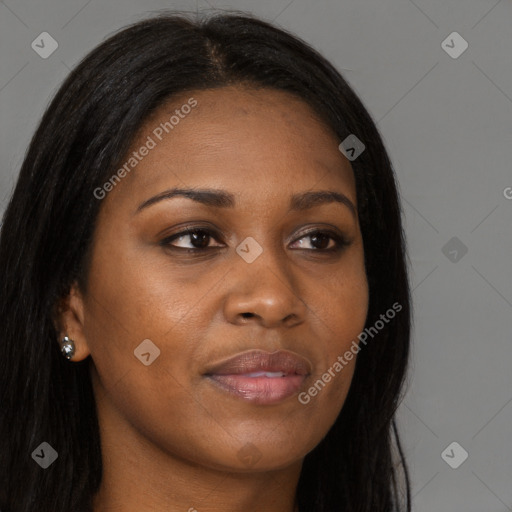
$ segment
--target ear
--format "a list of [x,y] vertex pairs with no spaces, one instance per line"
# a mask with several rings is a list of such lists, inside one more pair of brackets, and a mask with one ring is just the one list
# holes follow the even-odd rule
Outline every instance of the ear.
[[61,299],[56,305],[54,311],[54,323],[59,337],[58,342],[60,348],[60,341],[66,336],[74,341],[75,347],[75,353],[70,361],[75,362],[81,361],[90,355],[89,348],[86,339],[84,329],[84,300],[82,295],[76,282],[71,287],[69,294]]

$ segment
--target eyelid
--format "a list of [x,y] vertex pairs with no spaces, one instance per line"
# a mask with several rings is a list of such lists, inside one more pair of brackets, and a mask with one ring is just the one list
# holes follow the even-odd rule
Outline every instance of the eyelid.
[[[218,230],[209,226],[195,225],[185,226],[179,231],[167,237],[160,241],[160,245],[176,251],[186,251],[190,253],[195,253],[204,252],[220,248],[220,246],[207,247],[203,248],[188,248],[172,246],[170,242],[176,239],[198,232],[203,232],[211,237],[218,243],[222,237]],[[297,234],[291,242],[294,243],[304,238],[318,233],[328,235],[335,243],[335,247],[328,249],[302,249],[310,252],[327,253],[334,251],[339,251],[350,245],[353,240],[337,228],[331,227],[321,227],[317,225]]]
[[180,228],[180,230],[170,235],[165,237],[162,241],[163,242],[178,238],[181,236],[185,236],[192,233],[199,232],[204,232],[218,240],[218,239],[222,237],[219,231],[213,227],[200,225],[185,225]]

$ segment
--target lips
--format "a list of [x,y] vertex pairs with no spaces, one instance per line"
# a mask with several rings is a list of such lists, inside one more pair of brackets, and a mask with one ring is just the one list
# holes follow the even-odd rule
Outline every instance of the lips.
[[295,394],[301,387],[305,379],[312,372],[312,365],[307,359],[293,352],[282,350],[271,353],[259,350],[251,350],[237,355],[214,365],[203,374],[212,381],[217,387],[226,392],[254,403],[267,404],[278,402]]
[[255,372],[280,372],[286,375],[291,374],[302,375],[306,375],[311,372],[311,365],[307,359],[292,352],[284,350],[281,350],[271,353],[260,350],[251,350],[237,355],[221,362],[215,365],[205,373],[211,375],[247,374]]

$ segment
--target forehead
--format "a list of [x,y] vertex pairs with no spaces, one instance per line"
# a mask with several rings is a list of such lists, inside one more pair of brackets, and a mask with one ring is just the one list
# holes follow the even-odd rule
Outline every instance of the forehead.
[[[269,89],[257,89],[237,86],[183,93],[161,106],[145,121],[122,165],[130,161],[133,166],[107,199],[125,202],[141,202],[150,195],[171,187],[202,186],[228,189],[238,197],[250,192],[252,196],[259,193],[268,198],[291,194],[309,188],[336,188],[355,200],[355,181],[349,161],[338,150],[339,140],[329,127],[323,123],[307,103],[286,92]],[[138,152],[136,162],[132,152]]]

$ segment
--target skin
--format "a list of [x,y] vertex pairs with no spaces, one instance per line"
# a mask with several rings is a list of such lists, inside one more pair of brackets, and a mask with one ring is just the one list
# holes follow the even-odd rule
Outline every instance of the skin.
[[[251,348],[272,352],[283,347],[310,360],[313,370],[300,391],[305,391],[345,353],[363,329],[368,309],[368,288],[359,222],[346,205],[333,202],[302,211],[288,212],[290,195],[313,190],[331,190],[345,195],[357,208],[355,181],[350,163],[338,149],[339,140],[305,103],[283,91],[234,87],[186,93],[160,108],[143,126],[132,148],[138,150],[155,128],[192,96],[199,103],[146,157],[103,199],[94,238],[86,294],[73,285],[60,319],[62,331],[76,342],[75,362],[91,356],[91,377],[98,408],[104,473],[100,489],[94,500],[94,512],[111,511],[135,512],[294,511],[296,489],[304,457],[320,442],[334,422],[347,396],[356,363],[356,356],[307,405],[300,404],[296,395],[272,405],[253,404],[221,390],[202,375],[215,362]],[[221,188],[235,195],[235,208],[210,207],[183,197],[163,200],[136,213],[139,204],[172,187]],[[173,241],[175,251],[158,243],[183,229],[185,223],[218,232],[198,245],[189,235]],[[324,251],[336,245],[335,238],[317,241],[303,233],[314,229],[333,230],[346,238],[350,244],[334,254]],[[133,352],[144,339],[150,339],[160,350],[160,356],[145,367]],[[235,251],[246,237],[253,237],[264,251],[250,264]],[[178,248],[212,247],[196,256]],[[251,463],[239,455],[246,453],[254,456]]]

